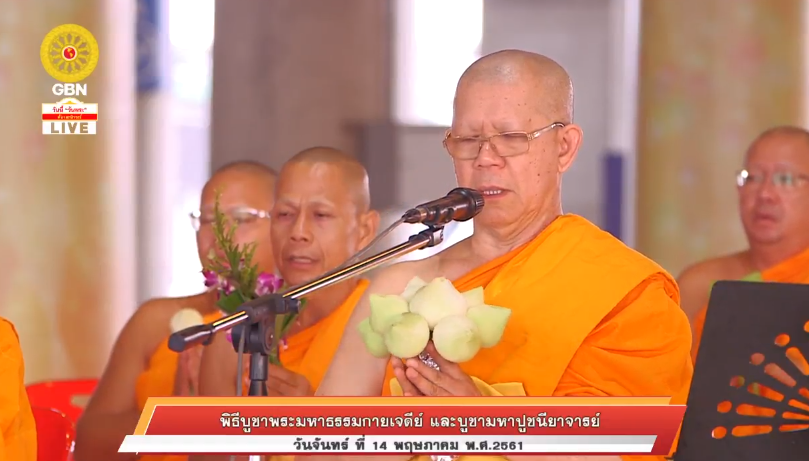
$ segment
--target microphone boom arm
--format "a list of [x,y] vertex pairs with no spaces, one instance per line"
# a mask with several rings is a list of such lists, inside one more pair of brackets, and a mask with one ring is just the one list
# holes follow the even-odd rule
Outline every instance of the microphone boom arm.
[[[406,212],[401,219],[377,238],[375,242],[403,222],[424,224],[428,228],[412,236],[407,241],[358,262],[351,262],[364,253],[364,249],[345,264],[312,281],[293,288],[283,293],[275,293],[246,302],[240,306],[240,311],[210,323],[192,327],[173,333],[168,340],[169,350],[180,353],[190,346],[210,344],[217,332],[232,330],[232,344],[238,355],[238,363],[241,364],[242,353],[250,353],[249,396],[268,396],[266,383],[269,378],[268,363],[274,339],[276,315],[299,312],[301,298],[308,294],[367,272],[389,261],[419,249],[436,246],[443,241],[443,227],[450,221],[467,221],[479,213],[484,204],[483,195],[478,191],[466,188],[455,188],[443,198],[422,204]],[[237,390],[241,390],[241,378],[236,385]]]
[[367,272],[387,262],[410,253],[416,250],[435,246],[443,242],[443,226],[432,226],[410,237],[407,241],[348,266],[334,270],[313,281],[294,287],[282,294],[274,294],[255,299],[242,305],[240,311],[210,323],[191,327],[174,333],[169,338],[169,347],[172,351],[181,352],[192,346],[200,344],[205,345],[210,343],[215,333],[230,330],[240,325],[260,323],[269,318],[273,320],[275,315],[297,312],[299,305],[298,300],[308,294]]

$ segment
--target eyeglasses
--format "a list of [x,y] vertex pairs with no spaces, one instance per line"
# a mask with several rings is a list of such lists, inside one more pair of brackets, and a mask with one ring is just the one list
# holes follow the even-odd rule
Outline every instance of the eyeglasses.
[[759,186],[763,184],[768,180],[776,188],[784,190],[792,190],[803,184],[809,183],[809,175],[791,172],[775,172],[769,175],[762,173],[751,173],[747,170],[741,170],[737,175],[737,186],[742,187]]
[[[249,224],[260,219],[269,219],[271,214],[267,211],[246,207],[236,207],[223,212],[229,221],[237,225]],[[212,211],[203,213],[198,210],[190,213],[191,223],[195,231],[199,231],[203,225],[211,225],[214,221],[214,214]]]
[[490,147],[501,157],[510,157],[527,153],[530,149],[530,141],[553,129],[564,127],[566,123],[555,122],[547,126],[532,132],[513,131],[500,133],[487,138],[477,137],[462,137],[452,136],[450,130],[447,131],[443,144],[448,152],[453,158],[461,160],[473,160],[477,158],[484,143],[489,143]]

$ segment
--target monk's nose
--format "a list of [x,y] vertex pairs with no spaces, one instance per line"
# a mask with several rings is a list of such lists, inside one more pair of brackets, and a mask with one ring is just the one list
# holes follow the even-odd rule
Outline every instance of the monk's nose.
[[778,197],[778,191],[776,190],[776,186],[769,181],[765,181],[758,189],[758,198],[766,200],[772,200]]
[[292,229],[291,238],[293,241],[300,242],[307,242],[311,241],[311,233],[309,229],[309,223],[307,219],[302,212],[298,217]]
[[475,162],[478,167],[500,166],[503,162],[503,158],[499,156],[499,155],[489,141],[482,143],[482,144]]

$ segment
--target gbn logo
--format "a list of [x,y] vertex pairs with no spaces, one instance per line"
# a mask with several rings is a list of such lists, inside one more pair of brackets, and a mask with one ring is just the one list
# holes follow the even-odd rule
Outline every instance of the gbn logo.
[[74,96],[87,95],[87,88],[86,84],[64,83],[55,83],[52,88],[53,94],[59,96]]

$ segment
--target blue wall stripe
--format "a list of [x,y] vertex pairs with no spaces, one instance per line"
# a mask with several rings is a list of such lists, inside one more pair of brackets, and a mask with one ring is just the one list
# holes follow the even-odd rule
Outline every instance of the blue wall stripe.
[[610,233],[618,239],[622,238],[623,205],[624,187],[624,159],[622,155],[612,152],[608,152],[604,157],[604,193],[603,198],[604,216],[604,230]]
[[149,92],[160,88],[161,84],[161,50],[160,29],[161,25],[160,10],[163,0],[137,0],[136,45],[137,92]]

